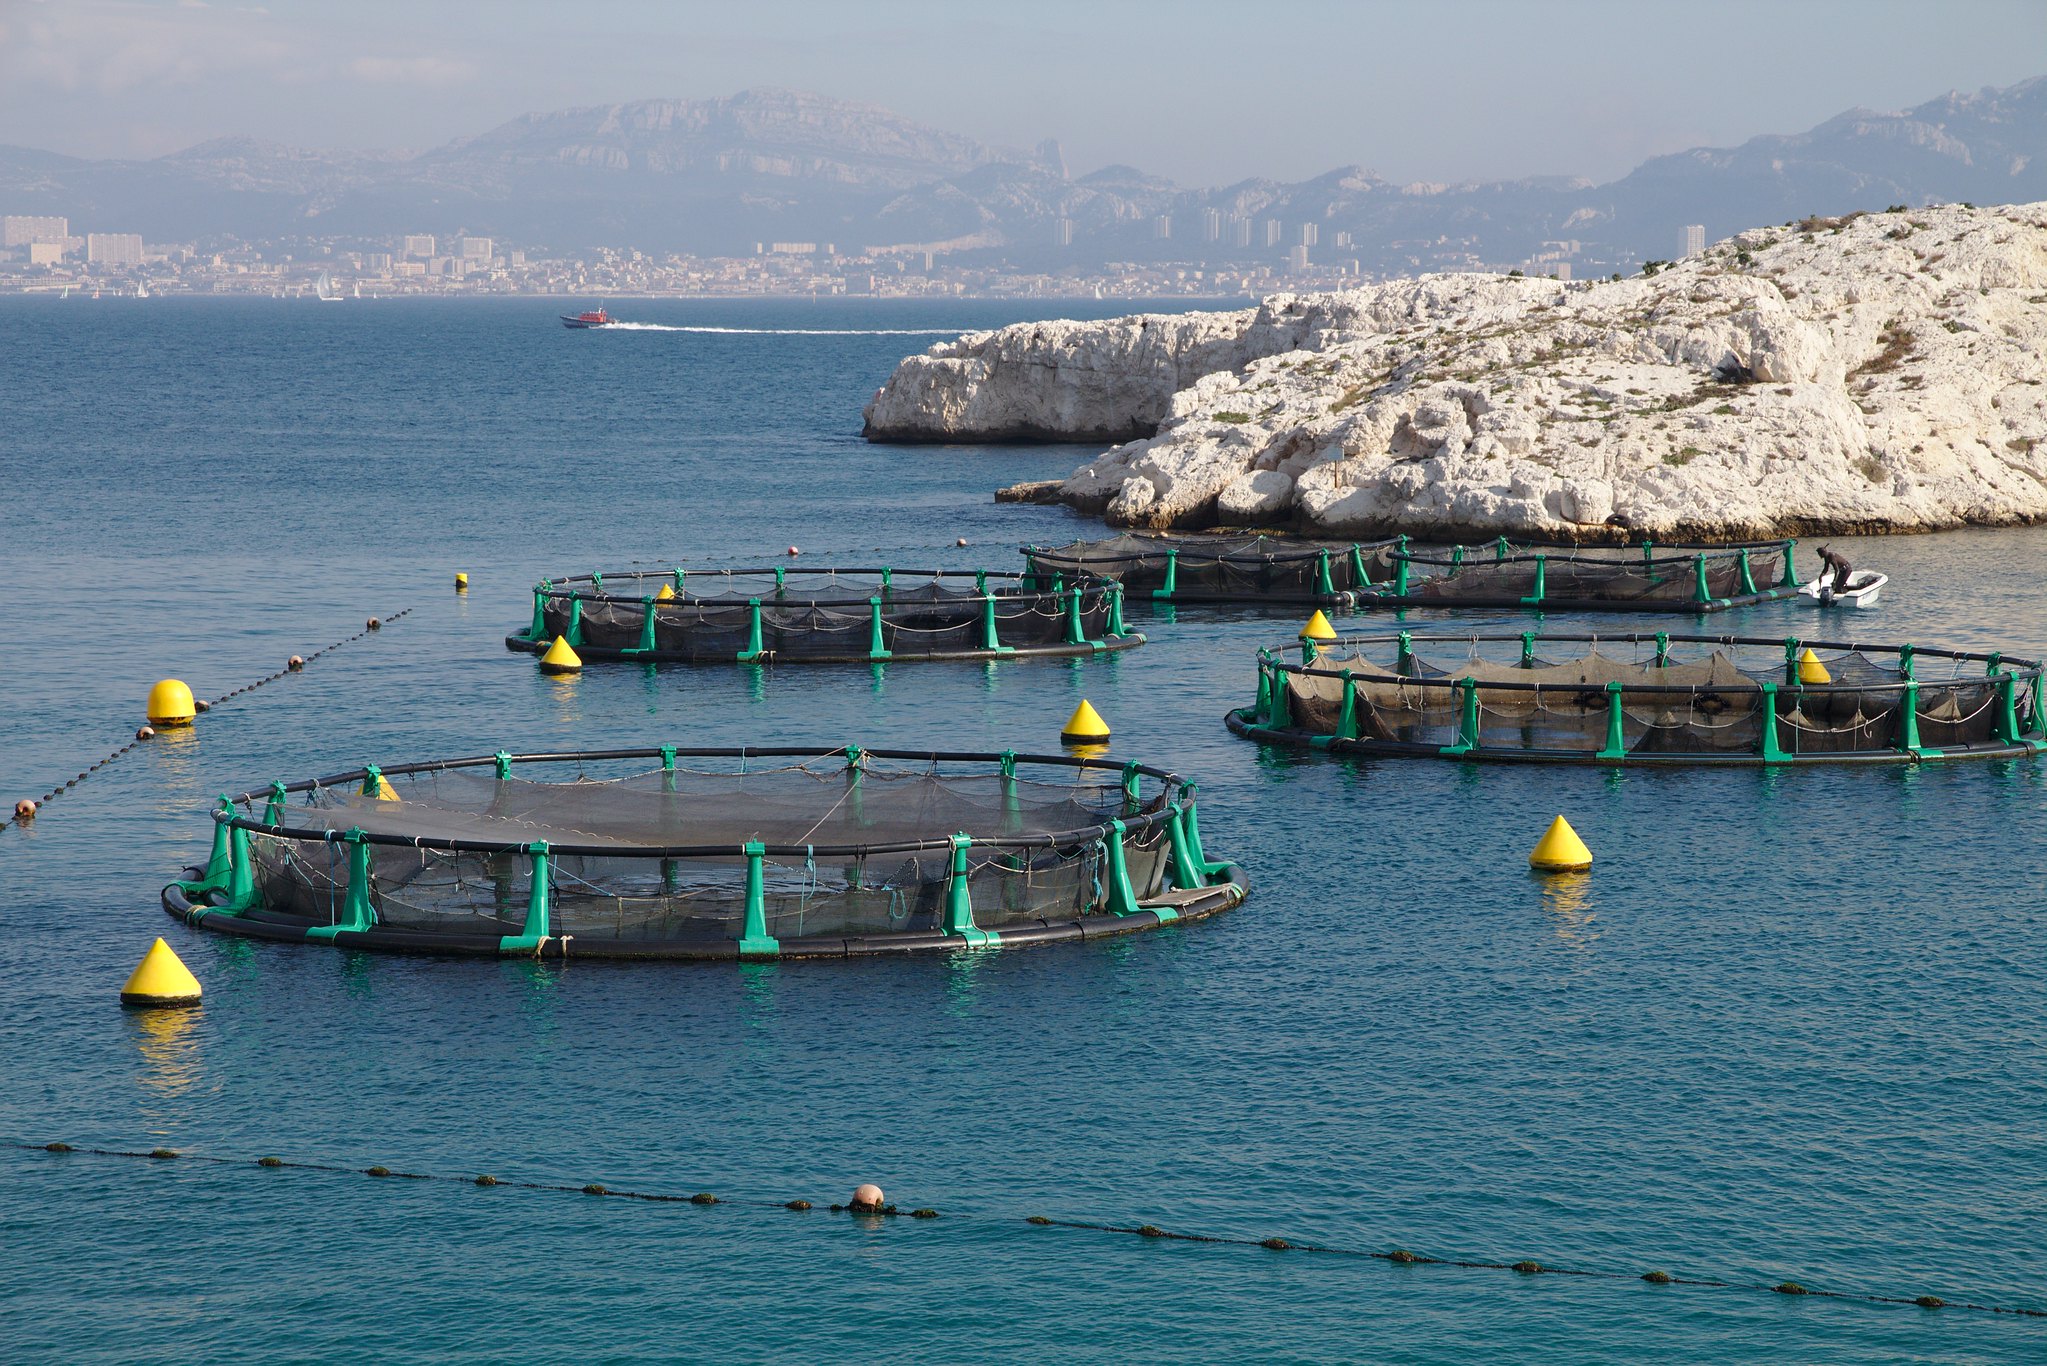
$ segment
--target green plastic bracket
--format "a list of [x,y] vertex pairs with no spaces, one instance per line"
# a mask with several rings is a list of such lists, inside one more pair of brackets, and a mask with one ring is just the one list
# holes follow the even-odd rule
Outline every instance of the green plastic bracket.
[[531,624],[527,633],[528,639],[536,642],[545,638],[544,606],[546,594],[550,587],[548,581],[542,581],[533,589],[533,611]]
[[569,645],[573,648],[582,646],[584,642],[582,628],[582,601],[581,596],[572,592],[570,596],[568,624],[565,634]]
[[1653,571],[1653,541],[1645,536],[1641,544],[1645,569]]
[[1693,601],[1695,605],[1707,605],[1713,602],[1707,573],[1705,556],[1701,554],[1693,555],[1694,583]]
[[507,751],[501,750],[495,753],[493,757],[495,777],[499,781],[505,781],[511,777],[512,757]]
[[1667,632],[1658,631],[1655,637],[1657,645],[1655,660],[1656,667],[1660,669],[1668,667],[1669,649],[1669,636]]
[[1313,638],[1303,635],[1300,642],[1300,659],[1303,667],[1310,667],[1316,663],[1319,656],[1319,648],[1317,643]]
[[1917,758],[1927,757],[1929,753],[1938,758],[1939,751],[1928,751],[1921,743],[1918,721],[1918,685],[1916,681],[1909,681],[1909,673],[1900,695],[1900,712],[1897,748]]
[[603,577],[601,572],[597,571],[593,571],[590,577],[592,586],[592,591],[601,594],[603,591]]
[[885,566],[880,570],[881,584],[881,594],[886,597],[892,590],[892,567]]
[[1458,757],[1469,753],[1478,744],[1479,726],[1475,681],[1469,678],[1456,680],[1454,687],[1458,695],[1459,716],[1457,737],[1455,743],[1440,748],[1439,753],[1445,757]]
[[1333,597],[1336,593],[1331,573],[1329,551],[1325,547],[1318,552],[1316,587],[1316,592],[1326,597]]
[[686,571],[678,566],[672,571],[672,585],[675,592],[678,597],[682,596],[684,592],[686,576]]
[[521,934],[501,937],[499,948],[502,953],[538,953],[545,940],[551,937],[551,858],[548,844],[543,841],[524,846],[529,857],[531,877],[527,911]]
[[893,657],[886,645],[883,621],[882,600],[881,596],[873,596],[868,600],[870,608],[870,637],[868,658],[872,661],[885,661]]
[[865,752],[860,746],[848,744],[845,749],[847,755],[846,778],[848,792],[847,801],[850,814],[856,827],[864,826],[863,776],[866,764]]
[[1082,590],[1078,585],[1066,591],[1066,643],[1074,645],[1086,644],[1081,608]]
[[1618,681],[1609,681],[1606,685],[1607,703],[1606,743],[1597,756],[1600,760],[1610,762],[1622,762],[1627,754],[1623,726],[1622,684]]
[[1508,557],[1509,549],[1509,543],[1507,537],[1503,534],[1494,542],[1496,563],[1505,561]]
[[1357,740],[1361,733],[1357,712],[1356,678],[1354,674],[1345,673],[1341,711],[1332,738],[1338,740]]
[[340,933],[366,931],[374,927],[375,918],[370,889],[370,856],[366,833],[355,827],[338,837],[347,844],[348,884],[339,915],[334,924],[312,927],[306,931],[306,939],[332,941]]
[[1210,885],[1227,874],[1232,865],[1227,862],[1212,861],[1206,858],[1200,834],[1198,819],[1197,785],[1190,782],[1182,787],[1182,827],[1186,842],[1186,850],[1195,867],[1201,871],[1206,884]]
[[1525,605],[1535,606],[1543,604],[1546,597],[1546,554],[1538,553],[1535,557],[1536,568],[1532,594],[1520,600]]
[[1402,535],[1396,538],[1394,554],[1395,568],[1394,596],[1402,598],[1409,596],[1409,585],[1408,536]]
[[[1139,908],[1130,879],[1124,845],[1126,826],[1122,820],[1111,820],[1109,824],[1109,836],[1105,843],[1107,855],[1107,911],[1119,917],[1135,914]],[[1177,918],[1177,912],[1167,913],[1167,908],[1154,908],[1161,922]]]
[[1758,591],[1753,575],[1748,551],[1745,547],[1738,550],[1737,559],[1741,589],[1744,594],[1753,595]]
[[759,661],[764,656],[763,617],[760,598],[750,598],[749,603],[749,621],[747,646],[736,656],[739,663],[750,663]]
[[1108,584],[1106,591],[1108,595],[1108,611],[1106,635],[1112,638],[1124,638],[1131,634],[1125,624],[1123,613],[1125,589],[1119,580]]
[[1536,633],[1532,631],[1525,631],[1520,634],[1522,648],[1520,663],[1520,667],[1524,669],[1531,669],[1536,667],[1534,648]]
[[1268,670],[1273,658],[1269,651],[1261,648],[1258,652],[1257,663],[1257,692],[1253,707],[1253,716],[1262,720],[1270,709],[1270,695],[1272,683]]
[[1999,742],[2008,745],[2020,743],[2022,739],[2016,715],[2014,678],[2009,672],[2001,672],[1996,675],[1996,695],[1995,732]]
[[999,760],[999,770],[1002,780],[1003,826],[1004,833],[1019,833],[1023,826],[1020,798],[1016,777],[1016,757],[1013,751],[1004,751]]
[[1797,543],[1794,538],[1786,538],[1783,544],[1785,555],[1783,576],[1780,587],[1797,587],[1798,583],[1795,567],[1795,548]]
[[1915,663],[1916,647],[1906,642],[1898,648],[1899,671],[1902,678],[1910,680],[1915,678]]
[[1369,570],[1360,545],[1353,543],[1350,547],[1348,555],[1353,587],[1366,587],[1371,585]]
[[1272,729],[1284,729],[1291,724],[1290,706],[1286,681],[1286,670],[1275,660],[1270,664],[1271,682],[1266,692],[1267,707],[1263,717],[1263,724]]
[[1171,600],[1176,592],[1177,580],[1177,563],[1178,553],[1177,548],[1167,548],[1166,553],[1166,567],[1161,587],[1153,590],[1152,595],[1155,600]]
[[1446,577],[1454,579],[1462,566],[1466,547],[1460,544],[1451,547],[1451,565]]
[[1796,638],[1787,637],[1784,642],[1785,662],[1785,683],[1796,684],[1798,680],[1797,658],[1801,642]]
[[998,942],[997,937],[975,926],[971,898],[968,851],[972,843],[971,838],[963,832],[950,837],[951,861],[945,896],[945,916],[943,933],[964,938],[968,944],[976,947]]
[[656,611],[654,598],[650,596],[642,596],[641,601],[643,617],[639,641],[635,653],[651,653],[655,648]]
[[1122,774],[1121,782],[1125,814],[1135,814],[1141,806],[1140,783],[1140,765],[1134,761],[1126,763]]
[[779,942],[767,933],[765,914],[765,845],[759,841],[748,841],[740,847],[746,862],[745,916],[738,951],[741,958],[773,958],[779,956]]
[[363,783],[360,789],[360,795],[374,797],[379,795],[385,785],[385,781],[378,765],[365,765]]
[[783,596],[786,588],[786,566],[777,565],[774,570],[775,584],[775,593],[777,597]]
[[1784,752],[1779,744],[1777,728],[1777,710],[1778,684],[1764,680],[1759,684],[1761,695],[1758,754],[1765,765],[1791,762],[1792,757]]
[[264,817],[264,824],[273,827],[280,825],[286,808],[288,796],[283,780],[274,780],[269,791]]

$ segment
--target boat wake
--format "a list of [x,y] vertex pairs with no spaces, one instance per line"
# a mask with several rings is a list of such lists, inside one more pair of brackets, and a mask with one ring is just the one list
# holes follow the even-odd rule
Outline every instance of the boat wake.
[[842,329],[758,328],[697,325],[672,325],[643,322],[611,321],[604,330],[631,330],[690,333],[783,336],[955,336],[968,329],[951,328],[887,329]]

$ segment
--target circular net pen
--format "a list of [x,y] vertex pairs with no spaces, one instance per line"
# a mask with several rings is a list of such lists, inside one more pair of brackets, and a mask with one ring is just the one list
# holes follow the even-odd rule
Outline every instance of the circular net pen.
[[1123,588],[1112,581],[1082,576],[1040,581],[1024,574],[974,571],[773,567],[760,569],[639,571],[544,580],[533,589],[533,613],[528,628],[505,639],[510,649],[540,654],[561,637],[585,659],[689,663],[829,663],[1088,655],[1140,645],[1145,638],[1123,626]]
[[203,930],[248,937],[433,954],[700,959],[839,957],[907,951],[1002,947],[1119,934],[1213,914],[1238,905],[1249,885],[1234,864],[1210,861],[1202,850],[1193,783],[1149,766],[1067,756],[802,749],[681,749],[670,747],[581,754],[491,755],[354,771],[220,799],[209,859],[163,889],[166,910]]
[[1388,570],[1357,593],[1357,605],[1365,607],[1536,608],[1555,611],[1708,613],[1796,596],[1795,540],[1719,544],[1642,542],[1632,547],[1518,544],[1503,537],[1485,544],[1417,547],[1401,536],[1380,549],[1378,559]]
[[1118,581],[1133,599],[1163,603],[1259,603],[1347,608],[1357,604],[1359,595],[1390,576],[1391,564],[1383,555],[1395,542],[1357,543],[1312,542],[1264,535],[1175,535],[1130,533],[1099,541],[1078,541],[1059,547],[1023,546],[1030,573],[1040,582],[1081,573]]
[[1294,659],[1268,649],[1259,653],[1256,702],[1227,716],[1231,731],[1254,740],[1365,755],[1608,765],[1923,761],[2032,755],[2043,749],[2041,664],[1998,654],[1823,641],[1695,635],[1514,634],[1424,637],[1405,632],[1318,648],[1309,642]]

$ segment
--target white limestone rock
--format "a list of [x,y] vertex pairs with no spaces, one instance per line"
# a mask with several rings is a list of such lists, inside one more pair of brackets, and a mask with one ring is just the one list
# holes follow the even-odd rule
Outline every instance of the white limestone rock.
[[1254,311],[1026,325],[970,336],[905,361],[867,410],[870,434],[937,440],[1024,436],[1124,438],[1058,487],[1058,499],[1121,524],[1149,527],[1287,523],[1324,535],[1411,533],[1587,539],[1775,536],[1837,531],[1896,531],[2047,520],[2047,204],[1982,209],[1950,206],[1750,230],[1651,278],[1573,283],[1476,275],[1427,276],[1328,295],[1275,295]]

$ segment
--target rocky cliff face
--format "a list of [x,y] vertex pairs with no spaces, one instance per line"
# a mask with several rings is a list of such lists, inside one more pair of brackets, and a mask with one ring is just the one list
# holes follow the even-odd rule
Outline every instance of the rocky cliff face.
[[1042,494],[1126,525],[1155,528],[1261,523],[1347,536],[1397,531],[1583,539],[1764,536],[1832,531],[1898,531],[2047,519],[2047,203],[1994,209],[1953,206],[1751,230],[1654,276],[1602,283],[1441,274],[1328,296],[1277,296],[1248,312],[1025,325],[970,336],[905,362],[867,411],[870,433],[940,439],[1156,432],[1113,449]]

